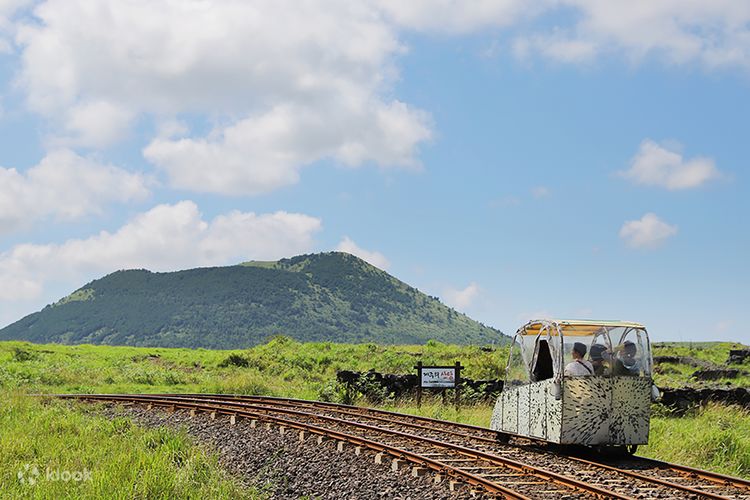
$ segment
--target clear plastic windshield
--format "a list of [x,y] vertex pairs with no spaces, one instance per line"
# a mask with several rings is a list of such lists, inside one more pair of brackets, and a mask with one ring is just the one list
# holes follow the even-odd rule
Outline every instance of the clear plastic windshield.
[[511,345],[505,378],[506,388],[554,378],[558,382],[562,377],[597,376],[609,377],[616,376],[651,377],[651,353],[647,334],[644,329],[631,326],[602,326],[598,329],[592,328],[589,335],[574,334],[562,335],[555,329],[545,329],[532,333],[521,332],[515,336]]
[[529,383],[528,361],[525,355],[528,349],[524,349],[523,341],[523,337],[516,335],[511,345],[505,379],[505,387],[509,387],[521,385]]
[[585,376],[589,374],[599,376],[628,376],[651,377],[651,357],[647,334],[643,329],[627,327],[616,327],[610,328],[604,327],[592,336],[570,336],[564,337],[563,355],[566,376]]

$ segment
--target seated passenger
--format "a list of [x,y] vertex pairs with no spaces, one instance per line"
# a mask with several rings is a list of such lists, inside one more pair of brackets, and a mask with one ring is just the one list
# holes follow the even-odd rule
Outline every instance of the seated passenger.
[[594,370],[594,375],[600,376],[605,375],[609,375],[611,372],[611,356],[605,345],[599,344],[595,344],[591,347],[589,357]]
[[630,341],[626,341],[618,351],[617,354],[614,365],[614,376],[639,376],[640,374],[641,365],[640,360],[636,358],[637,348],[635,344]]
[[572,376],[576,377],[581,376],[590,376],[594,374],[594,369],[590,362],[583,359],[587,351],[586,345],[577,341],[573,347],[572,354],[573,360],[565,367],[564,374],[566,376]]

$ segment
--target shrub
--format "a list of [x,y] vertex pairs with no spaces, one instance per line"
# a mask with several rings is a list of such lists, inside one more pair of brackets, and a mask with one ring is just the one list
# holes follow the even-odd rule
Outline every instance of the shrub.
[[13,358],[15,361],[22,362],[33,360],[37,358],[37,354],[14,346],[13,351]]
[[244,367],[249,367],[249,360],[241,355],[233,353],[223,360],[218,366],[224,368],[231,366]]

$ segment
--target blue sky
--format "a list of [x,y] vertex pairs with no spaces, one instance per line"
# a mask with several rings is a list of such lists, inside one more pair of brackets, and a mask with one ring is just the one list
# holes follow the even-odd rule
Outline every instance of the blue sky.
[[88,281],[118,269],[138,267],[164,271],[338,249],[355,253],[475,318],[509,333],[533,316],[626,319],[645,323],[656,340],[750,340],[741,324],[750,299],[750,252],[747,118],[750,114],[750,7],[741,1],[705,2],[482,1],[396,2],[118,2],[0,1],[0,318],[4,325],[55,301]]

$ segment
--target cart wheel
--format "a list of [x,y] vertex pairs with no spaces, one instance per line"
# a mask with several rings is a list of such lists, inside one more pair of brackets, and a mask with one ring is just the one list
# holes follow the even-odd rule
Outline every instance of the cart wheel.
[[498,432],[496,435],[496,440],[498,443],[505,444],[509,443],[510,437],[510,435]]
[[631,456],[635,454],[638,448],[638,445],[627,445],[626,448],[626,454]]

